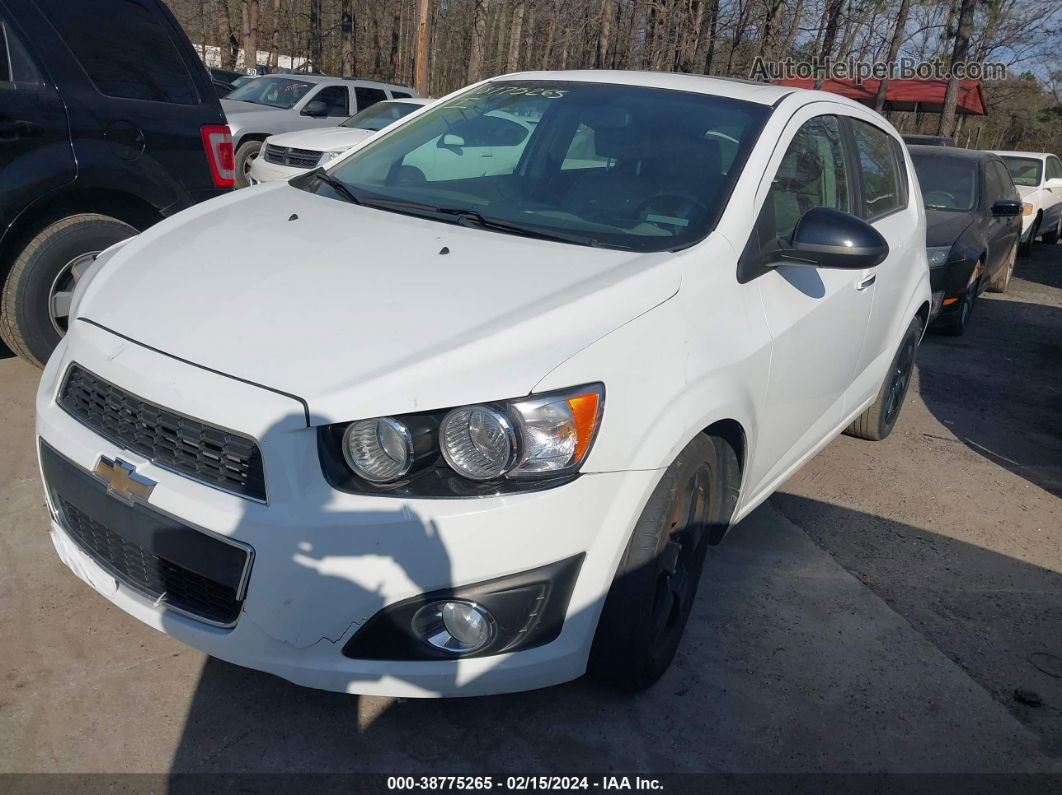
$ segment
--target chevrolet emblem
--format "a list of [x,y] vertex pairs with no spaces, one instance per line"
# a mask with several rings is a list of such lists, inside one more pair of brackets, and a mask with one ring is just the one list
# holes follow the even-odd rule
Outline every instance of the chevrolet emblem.
[[136,498],[146,503],[157,483],[136,473],[134,466],[119,458],[113,460],[101,455],[94,468],[94,474],[101,478],[107,485],[108,492],[118,498],[128,503],[132,503]]

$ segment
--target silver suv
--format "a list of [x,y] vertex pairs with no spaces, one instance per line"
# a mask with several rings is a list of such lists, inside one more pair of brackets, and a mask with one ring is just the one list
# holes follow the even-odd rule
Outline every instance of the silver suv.
[[249,185],[248,174],[251,162],[257,157],[262,142],[268,135],[318,127],[337,126],[343,120],[381,100],[414,97],[416,92],[405,86],[361,79],[346,79],[313,75],[280,74],[259,77],[234,90],[222,102],[232,136],[235,153],[235,179],[238,187]]

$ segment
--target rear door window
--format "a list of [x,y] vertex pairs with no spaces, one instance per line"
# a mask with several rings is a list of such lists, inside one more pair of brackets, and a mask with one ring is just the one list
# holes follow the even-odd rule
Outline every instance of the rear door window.
[[332,117],[341,117],[345,118],[351,115],[349,111],[349,94],[347,88],[343,86],[326,86],[310,99],[313,101],[321,101],[325,103],[328,109],[326,115]]
[[381,89],[364,86],[355,86],[355,92],[358,109],[358,111],[363,110],[378,102],[388,99],[386,93]]
[[905,204],[904,190],[895,151],[891,143],[891,136],[870,124],[854,119],[850,119],[857,155],[862,191],[862,218],[871,221],[882,217],[898,209]]
[[163,19],[154,7],[139,0],[92,0],[88,2],[64,4],[62,11],[50,15],[49,19],[99,92],[111,97],[180,104],[198,104],[200,100],[191,77]]

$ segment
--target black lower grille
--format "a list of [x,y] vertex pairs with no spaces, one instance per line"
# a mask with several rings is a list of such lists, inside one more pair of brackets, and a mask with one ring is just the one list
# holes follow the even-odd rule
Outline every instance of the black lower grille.
[[235,623],[241,611],[253,552],[247,545],[207,533],[160,512],[143,502],[127,502],[114,496],[100,479],[62,456],[42,441],[40,445],[40,458],[45,484],[61,525],[78,545],[103,568],[120,581],[172,607],[212,623],[229,626]]
[[240,613],[242,602],[237,598],[235,589],[218,583],[157,556],[111,531],[101,523],[94,520],[67,501],[59,497],[58,506],[63,516],[65,528],[94,559],[122,581],[155,598],[162,596],[165,603],[214,622],[226,625],[234,623]]
[[267,144],[264,157],[267,162],[298,168],[312,168],[316,166],[320,159],[322,153],[318,151],[285,147]]
[[212,486],[263,501],[266,497],[261,453],[257,443],[252,439],[181,415],[148,402],[129,393],[74,364],[69,369],[58,397],[58,404],[85,425],[124,448],[148,457],[155,463]]

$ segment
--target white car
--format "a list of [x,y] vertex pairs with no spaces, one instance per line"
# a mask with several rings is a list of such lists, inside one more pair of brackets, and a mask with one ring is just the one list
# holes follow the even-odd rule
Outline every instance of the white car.
[[[705,552],[838,433],[883,439],[897,423],[930,307],[924,214],[911,161],[893,126],[868,108],[832,94],[688,75],[581,71],[516,74],[477,84],[384,131],[329,168],[194,207],[103,253],[77,285],[70,328],[44,372],[37,399],[37,434],[54,544],[60,558],[101,596],[151,626],[217,657],[319,689],[405,696],[458,696],[538,688],[592,673],[625,688],[646,687],[667,670],[693,604]],[[435,140],[470,157],[468,131],[495,112],[530,121],[518,161],[506,171],[455,179],[448,160],[407,160]],[[514,132],[503,128],[475,143],[476,158],[510,157]]]
[[293,177],[310,169],[328,163],[381,130],[433,101],[425,98],[380,101],[345,120],[337,127],[316,128],[271,136],[265,140],[257,157],[251,160],[248,174],[250,185]]
[[1062,232],[1062,163],[1054,154],[1011,151],[997,151],[1004,161],[1023,201],[1022,230],[1019,252],[1027,257],[1033,244],[1038,237],[1046,244],[1056,244]]
[[317,127],[334,127],[354,113],[363,111],[381,100],[413,98],[416,92],[406,86],[359,79],[347,79],[314,75],[277,74],[257,77],[237,88],[221,100],[233,141],[236,187],[247,187],[250,167],[260,150],[262,142],[270,135]]

